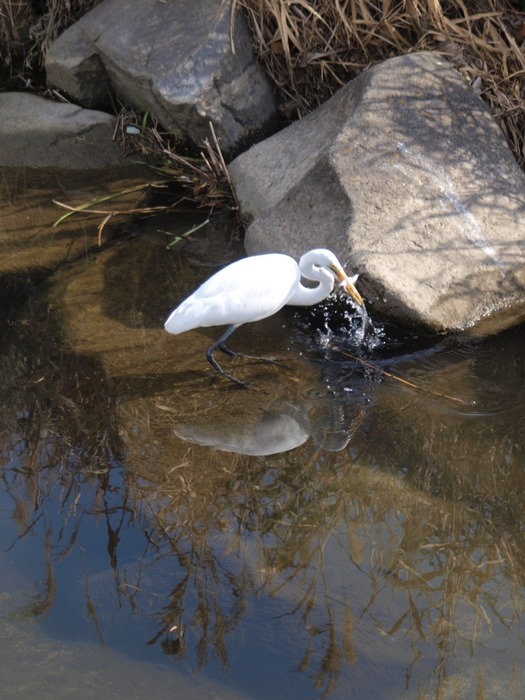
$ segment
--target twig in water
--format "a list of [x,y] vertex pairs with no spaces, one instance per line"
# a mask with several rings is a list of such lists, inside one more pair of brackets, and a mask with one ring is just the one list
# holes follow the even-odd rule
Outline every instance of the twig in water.
[[371,363],[357,356],[351,354],[338,347],[332,347],[332,349],[353,360],[385,376],[417,390],[442,398],[444,398],[465,405],[472,405],[472,403],[461,398],[444,393],[438,392],[418,385],[412,382],[387,371],[382,369]]

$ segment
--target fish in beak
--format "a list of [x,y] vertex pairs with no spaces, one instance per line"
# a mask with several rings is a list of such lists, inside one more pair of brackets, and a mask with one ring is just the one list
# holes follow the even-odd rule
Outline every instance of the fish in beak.
[[355,283],[360,275],[357,274],[350,278],[346,274],[342,268],[333,266],[332,270],[342,288],[358,305],[363,306],[364,304],[364,300],[356,288]]

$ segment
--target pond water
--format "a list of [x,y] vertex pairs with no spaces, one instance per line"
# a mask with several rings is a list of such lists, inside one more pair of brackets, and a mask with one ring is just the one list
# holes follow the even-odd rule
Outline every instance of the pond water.
[[[71,220],[63,232],[49,226],[59,213],[51,202],[64,188],[64,177],[39,182],[20,176],[4,190],[4,289],[0,363],[1,382],[0,677],[3,698],[221,698],[236,699],[354,698],[359,699],[521,697],[524,679],[525,491],[524,335],[522,326],[493,337],[394,342],[391,329],[369,332],[367,353],[362,358],[351,342],[359,330],[319,332],[288,311],[238,330],[229,343],[235,350],[278,358],[279,366],[225,356],[224,367],[255,388],[242,390],[213,373],[204,356],[218,329],[205,329],[170,337],[161,327],[169,310],[211,272],[242,253],[229,219],[218,217],[184,244],[167,251],[167,232],[180,235],[207,216],[176,213],[126,224],[124,234],[97,248],[97,221]],[[36,228],[44,248],[63,238],[69,254],[49,260],[38,250],[18,268],[14,255],[23,235],[34,241]],[[100,181],[74,187],[79,200],[105,185]]]

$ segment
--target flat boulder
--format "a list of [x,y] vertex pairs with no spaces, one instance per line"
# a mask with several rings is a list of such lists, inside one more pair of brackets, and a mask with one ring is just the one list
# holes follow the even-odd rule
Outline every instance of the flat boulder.
[[155,0],[105,0],[62,34],[50,48],[46,61],[47,82],[80,104],[90,107],[108,103],[110,95],[114,94],[126,104],[151,114],[163,128],[180,140],[188,140],[200,145],[205,137],[210,137],[210,121],[225,152],[232,150],[271,121],[276,111],[276,100],[271,86],[255,59],[251,38],[244,15],[238,10],[232,16],[232,0],[181,0],[166,2]]
[[0,98],[0,166],[55,167],[59,168],[84,169],[100,168],[124,165],[125,161],[118,146],[112,139],[115,126],[115,119],[106,113],[82,108],[75,105],[52,101],[27,93],[1,93]]
[[382,313],[407,326],[438,332],[463,330],[490,318],[499,328],[522,320],[525,301],[525,177],[515,161],[501,131],[481,98],[438,53],[416,53],[388,60],[351,81],[314,113],[247,151],[232,162],[230,171],[242,212],[249,223],[245,243],[249,254],[280,250],[296,256],[313,247],[329,247],[348,264],[349,271],[362,273],[359,285],[370,310]]

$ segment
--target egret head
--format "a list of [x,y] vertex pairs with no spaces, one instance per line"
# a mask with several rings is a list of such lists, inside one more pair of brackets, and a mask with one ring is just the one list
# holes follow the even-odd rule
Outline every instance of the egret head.
[[363,299],[355,286],[358,274],[351,278],[348,277],[337,257],[329,249],[314,249],[304,254],[301,258],[299,265],[302,273],[309,279],[319,279],[314,275],[309,275],[308,270],[312,271],[316,269],[328,271],[332,277],[347,294],[351,296],[356,303],[362,306],[364,305]]

